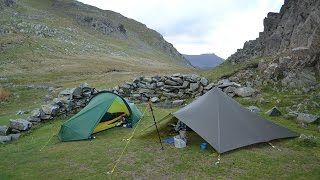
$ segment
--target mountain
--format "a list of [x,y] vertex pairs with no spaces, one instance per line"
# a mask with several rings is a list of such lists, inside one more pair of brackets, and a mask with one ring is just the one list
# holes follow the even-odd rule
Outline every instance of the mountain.
[[207,69],[212,68],[224,62],[224,59],[223,59],[216,55],[212,53],[213,54],[209,54],[193,55],[182,55],[195,67],[197,67],[203,69]]
[[72,0],[0,0],[0,76],[11,82],[22,83],[31,82],[72,81],[75,77],[85,79],[96,76],[107,76],[110,72],[121,73],[134,73],[162,71],[172,70],[176,68],[187,69],[191,67],[189,63],[169,42],[165,41],[162,35],[143,24],[113,11],[103,10]]
[[[319,80],[320,64],[319,56],[320,52],[320,1],[316,0],[285,0],[283,5],[281,8],[279,13],[270,12],[264,20],[264,31],[260,33],[258,38],[254,40],[248,41],[244,44],[243,48],[239,50],[228,58],[225,63],[240,64],[256,61],[256,66],[252,67],[251,71],[254,71],[254,78],[250,80],[256,81],[256,84],[261,84],[279,83],[284,86],[291,87],[302,87],[315,86]],[[237,78],[246,78],[242,77],[239,73]]]

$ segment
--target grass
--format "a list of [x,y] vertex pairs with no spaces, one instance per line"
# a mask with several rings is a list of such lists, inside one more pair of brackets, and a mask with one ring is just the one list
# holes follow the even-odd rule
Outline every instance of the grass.
[[[172,145],[164,144],[164,150],[161,149],[156,132],[154,128],[140,132],[153,123],[151,112],[147,111],[127,149],[112,175],[113,179],[129,179],[133,178],[154,179],[210,179],[214,178],[229,179],[272,179],[276,177],[283,179],[318,179],[320,176],[318,163],[320,158],[319,146],[313,147],[303,147],[297,139],[278,140],[271,142],[281,150],[274,149],[266,143],[254,145],[222,154],[220,164],[216,165],[217,159],[217,152],[211,146],[205,151],[201,151],[200,144],[205,141],[193,132],[188,132],[188,146],[184,149],[177,149]],[[96,134],[96,140],[69,142],[63,143],[59,141],[56,135],[61,125],[66,119],[58,119],[37,127],[18,140],[8,145],[0,146],[1,168],[2,170],[0,174],[1,179],[41,179],[45,178],[54,179],[107,179],[111,177],[109,173],[112,169],[120,155],[133,129],[115,128]],[[281,118],[268,118],[297,132],[309,134],[311,130],[300,129],[291,121]],[[173,121],[170,119],[160,123],[160,134],[162,138],[173,137],[165,123]],[[157,120],[169,113],[176,109],[163,109],[154,107]],[[147,105],[141,104],[139,108],[143,111]],[[317,143],[320,143],[318,138]]]

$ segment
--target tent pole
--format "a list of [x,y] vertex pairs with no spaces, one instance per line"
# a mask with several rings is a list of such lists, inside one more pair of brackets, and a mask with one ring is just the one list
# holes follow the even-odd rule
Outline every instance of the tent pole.
[[157,124],[155,118],[153,111],[153,109],[151,105],[151,101],[149,100],[148,104],[151,111],[154,122],[157,132],[159,140],[161,145],[161,149],[164,150],[160,136],[160,135]]

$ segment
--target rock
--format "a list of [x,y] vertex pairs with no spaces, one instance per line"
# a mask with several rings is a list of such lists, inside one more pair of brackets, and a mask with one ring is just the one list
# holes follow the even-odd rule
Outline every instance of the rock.
[[179,85],[183,83],[183,80],[181,78],[177,77],[172,77],[171,79],[179,84]]
[[41,114],[40,109],[36,108],[38,109],[33,109],[35,110],[31,111],[31,117],[35,117],[36,118],[40,117],[40,112]]
[[181,77],[181,74],[180,73],[176,73],[176,74],[171,75],[174,77]]
[[132,87],[130,85],[126,83],[126,84],[121,85],[120,88],[126,89],[130,89]]
[[320,120],[320,117],[312,114],[300,113],[298,113],[297,120],[301,122],[312,123],[316,122]]
[[171,80],[166,80],[164,83],[168,85],[177,86],[179,85],[179,83]]
[[184,100],[174,100],[172,103],[172,105],[177,106],[179,106],[183,104],[184,102]]
[[24,111],[21,110],[17,111],[16,115],[21,115],[29,113],[27,112],[29,111]]
[[243,87],[241,88],[236,88],[235,90],[235,94],[242,97],[247,97],[252,96],[255,92],[255,90],[253,88],[249,87]]
[[11,132],[12,134],[16,134],[20,133],[20,131],[16,129],[12,129]]
[[11,139],[13,142],[14,140],[18,140],[21,135],[22,134],[19,133],[15,134],[11,134],[8,136],[12,138]]
[[47,104],[49,105],[43,105],[41,106],[41,110],[47,115],[56,116],[59,110],[59,106],[55,105]]
[[214,87],[214,83],[211,83],[209,84],[203,88],[206,90],[210,90]]
[[143,81],[148,83],[152,83],[153,82],[152,78],[144,78]]
[[33,123],[37,123],[41,122],[41,121],[40,117],[31,117],[27,119],[29,122]]
[[316,75],[313,69],[307,68],[302,69],[304,70],[297,71],[299,70],[289,72],[287,75],[281,82],[283,86],[294,87],[305,87],[312,86],[317,84]]
[[200,82],[203,86],[207,86],[208,84],[208,80],[204,77],[202,77],[200,81]]
[[61,95],[72,95],[76,88],[68,88],[64,90],[59,93]]
[[202,78],[195,74],[192,75],[185,75],[183,76],[184,80],[194,83],[200,81],[201,79]]
[[191,82],[185,81],[184,80],[182,87],[183,88],[188,88],[188,87],[190,83]]
[[190,83],[190,86],[189,91],[192,92],[196,91],[199,87],[199,82],[195,83]]
[[310,136],[302,134],[299,136],[299,142],[303,144],[303,145],[310,146],[316,146],[317,142],[317,140],[315,136],[310,135]]
[[246,108],[249,109],[251,112],[256,113],[257,113],[261,111],[258,107],[254,106],[250,106]]
[[263,73],[264,77],[264,78],[278,80],[282,75],[282,71],[277,63],[271,63],[266,70],[265,69]]
[[139,88],[146,88],[146,85],[142,83],[139,82],[137,85]]
[[164,82],[157,82],[156,85],[157,87],[161,87],[164,86]]
[[0,136],[0,143],[3,144],[7,143],[11,141],[11,136]]
[[298,117],[298,114],[300,114],[294,111],[292,111],[287,114],[289,117],[293,117],[294,118]]
[[269,116],[280,116],[281,114],[280,110],[276,107],[271,108],[273,109],[268,110],[265,114],[267,114]]
[[9,134],[10,134],[11,130],[12,129],[6,126],[0,126],[0,136],[5,136]]
[[228,79],[222,79],[224,80],[220,80],[218,83],[218,88],[223,88],[231,86],[237,87],[241,87],[241,85],[234,82],[230,82]]
[[146,86],[147,89],[150,89],[155,90],[157,88],[157,84],[155,83],[150,83],[152,84],[147,83]]
[[9,120],[10,126],[13,129],[15,129],[23,131],[30,129],[32,127],[32,123],[24,119],[18,119],[14,120]]
[[174,93],[170,93],[164,92],[163,95],[164,96],[171,98],[177,98],[178,96],[178,95]]
[[232,97],[236,96],[235,95],[236,88],[231,86],[224,88],[224,90],[223,90],[228,96]]
[[155,90],[145,89],[139,89],[138,93],[141,94],[154,94],[155,92]]
[[78,87],[77,88],[76,87],[72,93],[72,96],[75,98],[81,98],[83,93],[82,88]]
[[160,101],[161,100],[157,97],[153,97],[149,100],[153,103],[156,103]]

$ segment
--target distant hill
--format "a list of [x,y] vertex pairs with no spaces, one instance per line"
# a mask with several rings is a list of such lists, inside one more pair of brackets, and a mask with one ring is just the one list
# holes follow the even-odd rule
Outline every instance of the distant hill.
[[212,53],[213,54],[209,54],[193,55],[182,55],[195,67],[197,67],[203,69],[207,69],[212,68],[224,62],[224,59],[223,59],[216,55]]
[[96,75],[110,77],[110,74],[132,73],[137,74],[149,72],[179,71],[179,69],[190,69],[190,63],[175,49],[173,45],[165,40],[161,34],[141,23],[132,19],[123,16],[119,13],[107,10],[103,10],[72,0],[0,0],[0,77],[20,83],[37,82],[47,83],[48,82],[73,82],[75,78],[89,80],[88,73],[94,80]]

